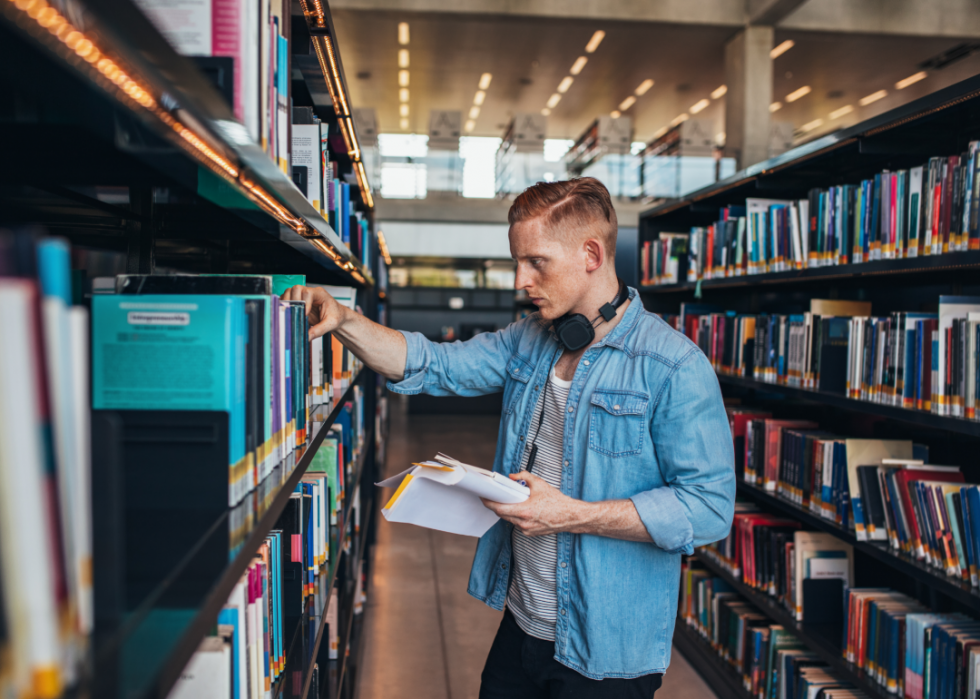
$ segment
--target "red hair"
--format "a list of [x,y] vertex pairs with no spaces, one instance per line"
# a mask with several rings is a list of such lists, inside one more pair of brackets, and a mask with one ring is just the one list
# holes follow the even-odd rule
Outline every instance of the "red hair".
[[510,225],[542,217],[548,225],[567,237],[572,233],[577,233],[579,238],[584,234],[597,237],[603,242],[606,254],[610,259],[614,259],[618,224],[616,213],[607,188],[596,178],[584,177],[558,182],[540,182],[526,189],[516,198],[509,211],[508,218]]

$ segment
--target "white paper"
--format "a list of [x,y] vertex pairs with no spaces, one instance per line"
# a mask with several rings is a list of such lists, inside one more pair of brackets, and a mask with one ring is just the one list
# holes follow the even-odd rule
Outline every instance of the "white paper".
[[413,524],[427,528],[470,536],[480,537],[498,521],[499,517],[485,506],[480,498],[507,503],[516,503],[526,501],[530,491],[499,482],[498,474],[484,475],[483,471],[469,470],[463,466],[445,467],[433,462],[425,462],[431,466],[415,466],[395,476],[376,484],[382,487],[400,487],[405,478],[412,477],[392,506],[381,509],[387,521]]

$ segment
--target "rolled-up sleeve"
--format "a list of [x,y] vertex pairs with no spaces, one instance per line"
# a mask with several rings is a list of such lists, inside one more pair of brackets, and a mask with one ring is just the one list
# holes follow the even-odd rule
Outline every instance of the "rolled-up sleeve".
[[430,341],[420,333],[401,331],[407,342],[407,352],[405,374],[400,382],[387,382],[387,387],[394,392],[411,395],[422,393],[439,396],[475,396],[498,392],[504,388],[507,363],[512,353],[516,335],[519,331],[520,322],[493,333],[482,333],[465,342],[437,343]]
[[698,350],[693,350],[681,360],[668,379],[656,404],[651,424],[651,435],[666,486],[639,493],[631,498],[644,525],[656,545],[667,551],[692,554],[694,547],[717,541],[727,535],[733,518],[735,491],[734,450],[729,425],[717,379],[706,357]]

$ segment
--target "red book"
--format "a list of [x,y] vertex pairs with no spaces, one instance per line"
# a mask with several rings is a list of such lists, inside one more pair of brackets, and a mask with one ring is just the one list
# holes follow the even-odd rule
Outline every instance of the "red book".
[[924,552],[919,527],[915,514],[917,510],[913,508],[909,487],[909,483],[915,481],[935,481],[957,483],[965,482],[962,472],[957,471],[935,470],[926,465],[920,467],[900,469],[895,475],[902,507],[910,524],[913,552],[917,558],[923,558]]
[[782,438],[782,429],[787,428],[814,429],[819,426],[812,421],[798,420],[775,420],[767,419],[765,423],[765,453],[764,458],[765,470],[763,482],[764,489],[775,493],[781,460]]
[[[745,467],[747,463],[747,453],[746,434],[748,422],[754,419],[770,418],[772,413],[753,410],[730,408],[729,413],[729,422],[733,440],[735,453],[735,466],[737,477],[744,478]],[[756,482],[753,477],[752,482]]]

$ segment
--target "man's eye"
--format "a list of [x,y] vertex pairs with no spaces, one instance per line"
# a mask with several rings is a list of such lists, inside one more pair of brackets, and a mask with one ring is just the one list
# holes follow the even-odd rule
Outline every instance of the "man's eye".
[[543,262],[543,260],[539,259],[532,259],[531,261],[531,265],[536,268],[540,267]]

